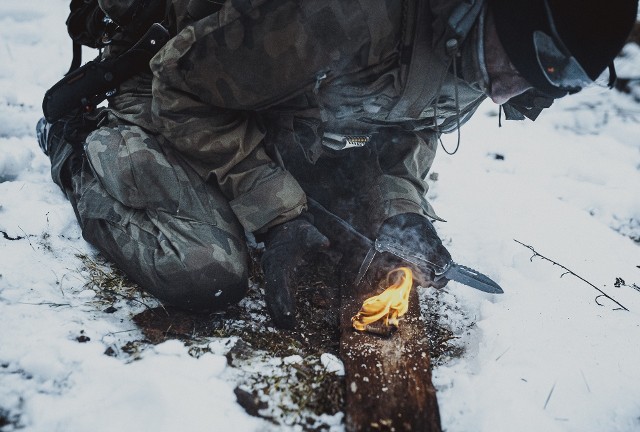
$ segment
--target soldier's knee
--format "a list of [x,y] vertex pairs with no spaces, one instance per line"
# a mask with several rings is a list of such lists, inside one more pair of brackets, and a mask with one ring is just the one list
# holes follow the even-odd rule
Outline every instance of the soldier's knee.
[[[211,256],[211,251],[202,250],[203,255],[207,255],[208,262],[204,263],[200,260],[196,260],[196,266],[192,260],[183,260],[181,269],[171,274],[158,274],[158,280],[162,282],[149,290],[161,300],[176,306],[190,310],[202,310],[221,309],[231,304],[237,303],[245,296],[248,289],[248,270],[246,253],[242,251],[225,259],[216,258]],[[193,258],[194,251],[190,251]]]
[[145,242],[131,242],[130,236],[123,234],[122,230],[104,220],[87,218],[84,222],[83,236],[113,262],[144,290],[164,302],[187,310],[204,310],[221,309],[242,299],[248,290],[248,255],[245,244],[237,240],[225,250],[212,245],[191,245],[180,253],[167,247],[147,247],[152,243],[150,238]]

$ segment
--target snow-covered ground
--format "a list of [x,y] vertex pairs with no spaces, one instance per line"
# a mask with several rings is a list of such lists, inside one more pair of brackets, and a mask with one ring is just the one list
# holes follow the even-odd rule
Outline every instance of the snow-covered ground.
[[[434,371],[443,424],[447,432],[486,431],[640,431],[640,197],[640,103],[631,96],[594,87],[574,97],[559,101],[535,122],[497,122],[497,108],[488,102],[462,130],[462,149],[453,157],[440,153],[433,168],[438,175],[429,194],[438,213],[449,221],[436,226],[456,261],[480,269],[501,284],[506,294],[492,297],[453,282],[442,292],[422,292],[423,307],[435,310],[465,350],[460,358],[445,359]],[[0,287],[0,431],[224,430],[255,431],[301,429],[300,424],[284,428],[247,414],[236,402],[235,389],[242,377],[224,358],[234,340],[212,337],[203,355],[190,356],[190,348],[176,340],[143,347],[134,354],[117,351],[119,346],[143,337],[130,317],[146,307],[132,301],[119,300],[116,310],[106,310],[91,286],[87,262],[95,253],[81,238],[71,207],[49,177],[49,163],[35,142],[33,127],[40,116],[41,95],[68,69],[72,49],[64,26],[68,0],[1,0],[0,5]],[[628,45],[626,63],[619,68],[628,76],[640,77],[640,48]],[[298,358],[245,365],[256,373],[296,362]],[[588,280],[584,282],[539,257],[514,239]],[[340,431],[339,415],[324,420]],[[617,301],[628,311],[604,297],[589,282]],[[444,138],[448,148],[455,144],[455,134]]]

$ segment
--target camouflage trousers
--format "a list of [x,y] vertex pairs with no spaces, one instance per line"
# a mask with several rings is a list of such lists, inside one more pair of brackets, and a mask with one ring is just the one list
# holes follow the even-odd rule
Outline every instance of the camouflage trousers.
[[[71,181],[61,185],[59,173],[51,172],[71,201],[82,229],[83,237],[148,292],[164,302],[188,309],[202,309],[221,308],[242,298],[248,286],[247,248],[243,231],[227,201],[216,187],[204,181],[168,146],[139,127],[130,125],[114,125],[97,129],[87,137],[84,154],[75,156],[67,163],[80,168],[72,170]],[[52,159],[52,167],[60,170],[60,163]]]

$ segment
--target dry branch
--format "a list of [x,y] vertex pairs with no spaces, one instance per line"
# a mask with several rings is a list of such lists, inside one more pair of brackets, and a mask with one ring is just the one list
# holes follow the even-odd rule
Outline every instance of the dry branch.
[[544,256],[539,253],[531,246],[514,239],[514,241],[531,250],[533,254],[530,259],[532,261],[537,257],[549,262],[554,265],[559,267],[565,271],[561,276],[562,278],[565,274],[569,274],[579,279],[587,284],[596,290],[600,293],[595,299],[595,301],[598,305],[603,306],[598,300],[599,298],[603,297],[609,300],[620,307],[613,309],[615,310],[622,310],[629,311],[628,309],[616,300],[592,283],[581,276],[577,274],[563,265],[551,259]]

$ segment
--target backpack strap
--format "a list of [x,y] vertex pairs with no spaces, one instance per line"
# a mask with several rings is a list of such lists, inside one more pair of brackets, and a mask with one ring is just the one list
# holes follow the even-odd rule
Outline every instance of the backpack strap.
[[71,64],[69,70],[65,75],[67,75],[71,73],[80,67],[82,63],[82,45],[76,42],[77,41],[72,41],[72,49],[73,55]]
[[[482,10],[485,0],[460,1],[459,5],[455,7],[447,20],[447,29],[442,42],[434,45],[434,37],[432,25],[433,17],[429,2],[417,0],[407,0],[405,4],[406,13],[403,34],[403,45],[401,49],[401,76],[406,76],[406,81],[400,98],[387,117],[391,121],[414,119],[418,118],[424,109],[424,101],[434,98],[438,94],[442,79],[447,72],[451,64],[451,55],[467,36],[471,30]],[[424,77],[427,70],[430,77]]]
[[428,2],[410,0],[406,2],[406,9],[403,35],[403,45],[401,51],[401,72],[407,71],[401,74],[407,78],[400,98],[386,118],[391,121],[395,121],[419,118],[424,106],[425,96],[434,95],[438,92],[439,79],[427,79],[424,74],[427,70],[432,77],[439,77],[446,73],[449,66],[448,62],[436,55],[431,45],[433,36],[428,17],[431,15]]

